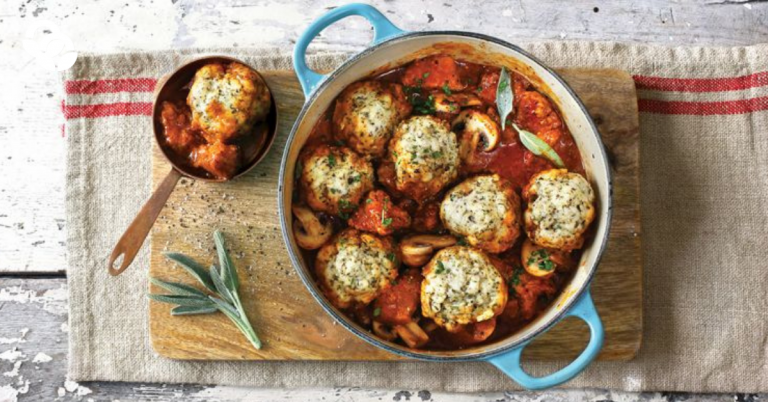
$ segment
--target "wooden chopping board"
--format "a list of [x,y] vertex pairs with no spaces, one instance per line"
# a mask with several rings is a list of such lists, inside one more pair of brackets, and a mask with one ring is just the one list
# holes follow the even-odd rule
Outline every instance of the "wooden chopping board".
[[[155,351],[166,358],[208,360],[395,360],[403,358],[369,345],[335,322],[311,296],[292,267],[280,233],[277,205],[277,189],[280,158],[292,125],[305,100],[294,73],[289,71],[261,72],[274,92],[280,116],[278,136],[268,157],[249,174],[231,183],[211,184],[183,178],[155,224],[151,236],[151,262],[149,276],[197,285],[191,277],[163,257],[162,251],[175,251],[187,254],[207,266],[216,260],[212,232],[217,228],[224,232],[241,278],[241,294],[245,309],[264,345],[262,350],[254,350],[227,318],[220,314],[200,316],[170,317],[170,305],[150,301],[150,337]],[[642,338],[642,281],[639,176],[638,112],[634,82],[627,73],[616,70],[584,70],[568,69],[558,71],[582,99],[597,124],[608,151],[614,174],[614,219],[608,247],[592,285],[592,295],[606,329],[605,345],[598,360],[630,360],[637,354]],[[567,319],[527,347],[524,356],[531,359],[552,360],[571,359],[581,352],[589,337],[586,325],[578,319]],[[153,186],[157,186],[171,168],[156,147],[153,151]],[[151,292],[163,293],[154,285]]]

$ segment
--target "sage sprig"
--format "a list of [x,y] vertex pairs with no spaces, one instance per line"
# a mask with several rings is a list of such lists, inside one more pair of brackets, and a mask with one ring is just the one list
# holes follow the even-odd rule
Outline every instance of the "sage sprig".
[[496,102],[501,122],[501,128],[504,130],[507,117],[513,110],[514,99],[514,95],[511,78],[506,69],[502,66],[501,70],[498,85],[497,83]]
[[164,253],[165,257],[177,264],[198,280],[212,295],[196,288],[182,283],[165,281],[155,278],[150,278],[151,283],[172,293],[170,294],[148,294],[149,298],[155,301],[177,305],[171,311],[172,316],[208,314],[219,311],[226,315],[244,335],[255,349],[261,349],[262,344],[255,332],[244,310],[239,294],[239,278],[231,258],[225,246],[224,238],[221,232],[217,230],[213,233],[219,262],[219,267],[212,265],[208,270],[188,256],[178,253]]
[[565,164],[555,150],[549,146],[546,142],[531,132],[522,129],[513,123],[513,127],[518,131],[521,142],[527,149],[537,156],[541,156],[547,159],[559,168],[564,168]]

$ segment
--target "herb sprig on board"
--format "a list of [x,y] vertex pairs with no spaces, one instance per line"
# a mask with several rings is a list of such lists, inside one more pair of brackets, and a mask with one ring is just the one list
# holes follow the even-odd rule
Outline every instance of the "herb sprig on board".
[[155,301],[177,305],[171,311],[171,315],[194,315],[214,313],[218,311],[226,315],[244,335],[255,349],[261,349],[262,343],[255,332],[244,310],[239,293],[239,278],[230,256],[226,249],[222,233],[218,230],[213,233],[218,256],[220,269],[214,264],[207,270],[200,264],[191,258],[181,253],[164,253],[165,257],[179,265],[202,284],[212,295],[196,288],[182,283],[165,281],[151,277],[150,281],[157,286],[169,291],[171,294],[148,294],[149,298]]

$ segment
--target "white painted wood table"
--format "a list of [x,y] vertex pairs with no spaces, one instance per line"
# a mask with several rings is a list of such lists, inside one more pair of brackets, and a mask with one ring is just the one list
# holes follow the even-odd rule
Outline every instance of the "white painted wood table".
[[[202,401],[268,400],[457,401],[526,400],[686,400],[763,400],[767,395],[631,394],[597,390],[465,395],[451,395],[423,390],[370,390],[362,389],[278,390],[157,384],[107,383],[78,384],[66,381],[67,339],[66,252],[64,204],[65,140],[61,135],[60,88],[56,72],[34,63],[26,37],[30,28],[58,30],[70,38],[76,51],[111,52],[135,49],[150,50],[196,47],[246,47],[268,44],[290,47],[310,21],[341,2],[308,0],[289,2],[254,0],[215,1],[211,0],[113,0],[91,1],[61,0],[3,0],[0,4],[0,198],[0,373],[0,402],[22,400],[89,400],[100,401],[169,400]],[[476,31],[508,39],[591,39],[673,44],[745,45],[768,41],[768,4],[764,0],[648,1],[599,1],[521,0],[465,3],[457,0],[430,1],[373,1],[398,25],[409,30],[448,29]],[[353,51],[362,49],[371,38],[370,28],[361,18],[351,18],[329,28],[311,45],[311,50]]]

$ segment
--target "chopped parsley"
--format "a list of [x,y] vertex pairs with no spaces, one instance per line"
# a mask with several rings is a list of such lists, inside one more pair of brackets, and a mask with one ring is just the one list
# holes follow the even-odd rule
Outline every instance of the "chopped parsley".
[[442,274],[446,269],[442,261],[438,260],[436,263],[437,267],[435,271],[436,274]]
[[405,90],[409,103],[413,106],[413,110],[417,113],[424,115],[434,114],[436,112],[434,99],[433,95],[426,96],[422,94],[420,86],[412,87],[406,85]]
[[442,87],[442,91],[447,95],[452,95],[452,93],[449,87],[448,86],[447,82],[445,83],[444,83]]
[[430,74],[429,72],[424,72],[426,73],[423,73],[422,77],[423,79],[427,79],[428,78]]
[[516,293],[515,287],[520,284],[520,276],[523,271],[521,267],[517,266],[513,268],[512,276],[508,279],[508,288],[510,296],[514,296]]
[[336,159],[334,155],[329,155],[328,158],[328,166],[332,168],[336,166]]
[[434,158],[438,158],[442,157],[442,152],[437,151],[433,151],[431,154],[431,157]]
[[380,316],[381,312],[381,308],[380,307],[376,307],[373,311],[373,316],[376,317]]
[[370,204],[374,201],[373,200],[369,198],[366,200],[366,204]]
[[351,176],[350,180],[350,184],[359,182],[361,181],[361,177],[360,174],[355,174],[357,175]]
[[540,269],[544,271],[552,271],[555,267],[554,263],[551,260],[548,251],[544,249],[540,249],[531,253],[526,265],[536,265]]
[[387,254],[387,259],[391,261],[392,262],[394,262],[396,258],[395,254],[390,252],[390,253]]
[[390,226],[392,223],[393,219],[391,218],[383,218],[382,220],[382,224],[385,226]]
[[[469,244],[465,237],[459,237],[458,242],[457,240],[457,245],[464,246],[468,246]],[[451,194],[451,201],[454,201],[454,194]]]
[[356,205],[352,203],[345,199],[341,199],[340,201],[339,199],[339,208],[340,206],[339,216],[343,219],[349,219],[350,217],[350,212],[351,212],[355,209]]

